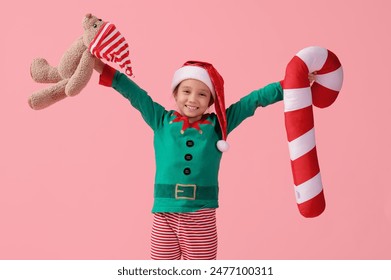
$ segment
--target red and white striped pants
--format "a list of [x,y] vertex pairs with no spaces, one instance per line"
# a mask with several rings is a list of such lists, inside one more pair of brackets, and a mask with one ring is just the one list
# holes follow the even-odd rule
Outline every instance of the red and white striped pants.
[[181,213],[155,213],[152,230],[151,243],[151,258],[155,260],[177,260],[181,259],[188,260],[211,260],[216,259],[217,251],[216,209],[202,209],[195,212]]

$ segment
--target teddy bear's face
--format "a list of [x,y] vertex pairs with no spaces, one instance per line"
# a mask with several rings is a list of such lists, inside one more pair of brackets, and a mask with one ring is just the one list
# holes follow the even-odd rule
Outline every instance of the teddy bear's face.
[[105,22],[100,19],[99,19],[91,14],[88,14],[84,17],[83,22],[83,26],[84,30],[83,39],[84,44],[88,47],[89,45],[95,37],[98,32],[100,28],[104,23]]

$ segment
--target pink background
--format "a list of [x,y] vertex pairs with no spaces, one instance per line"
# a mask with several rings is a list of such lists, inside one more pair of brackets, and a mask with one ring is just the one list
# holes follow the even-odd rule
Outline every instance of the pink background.
[[209,1],[99,1],[90,2],[71,0],[64,2],[38,0],[34,1],[9,1],[0,11],[3,24],[0,43],[1,63],[2,105],[0,111],[0,259],[149,259],[149,245],[154,172],[152,132],[129,103],[113,90],[98,85],[98,76],[95,72],[90,83],[78,97],[70,98],[42,111],[32,111],[27,104],[28,95],[45,86],[33,82],[28,72],[31,59],[41,56],[56,65],[65,49],[82,33],[81,20],[86,13],[90,12],[115,23],[130,44],[136,82],[147,90],[154,99],[168,108],[176,108],[169,90],[172,74],[185,60],[194,59],[211,61],[226,80],[226,104],[231,104],[252,90],[283,78],[286,64],[302,48],[313,45],[325,47],[337,54],[344,67],[345,77],[343,88],[335,104],[323,110],[315,108],[316,139],[327,204],[327,210],[318,218],[306,219],[300,215],[295,202],[284,123],[282,102],[258,111],[254,117],[246,121],[228,137],[232,148],[223,157],[220,174],[221,192],[218,214],[219,246],[218,259],[391,259],[391,185],[389,181],[391,150],[390,109],[391,93],[388,87],[391,60],[390,5],[388,0],[358,1],[351,5],[339,0],[323,1]]

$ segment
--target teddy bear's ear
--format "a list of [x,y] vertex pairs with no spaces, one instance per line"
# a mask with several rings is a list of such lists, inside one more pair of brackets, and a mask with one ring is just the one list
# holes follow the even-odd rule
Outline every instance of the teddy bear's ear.
[[92,14],[90,13],[88,13],[84,16],[87,18],[91,18],[92,16]]

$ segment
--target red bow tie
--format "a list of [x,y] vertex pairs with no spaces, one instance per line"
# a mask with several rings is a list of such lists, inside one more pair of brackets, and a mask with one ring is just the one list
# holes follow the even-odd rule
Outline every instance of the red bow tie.
[[176,117],[169,123],[179,122],[183,121],[182,129],[181,130],[181,134],[183,134],[187,128],[193,128],[197,129],[201,134],[202,132],[202,131],[200,127],[200,124],[212,124],[211,122],[207,120],[209,114],[207,114],[203,115],[201,119],[192,123],[190,123],[188,117],[184,116],[183,116],[177,112],[174,112],[172,115]]

